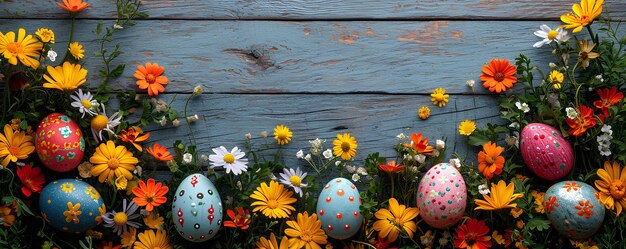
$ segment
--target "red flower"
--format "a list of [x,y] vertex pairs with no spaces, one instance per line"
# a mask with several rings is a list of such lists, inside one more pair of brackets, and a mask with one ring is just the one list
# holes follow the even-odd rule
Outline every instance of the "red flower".
[[574,119],[567,118],[566,121],[571,128],[568,132],[569,135],[580,136],[584,134],[586,130],[595,126],[597,121],[593,116],[593,110],[590,108],[583,105],[578,106],[578,116]]
[[230,209],[227,210],[227,215],[230,217],[231,221],[224,221],[223,225],[226,227],[239,228],[243,230],[244,230],[248,229],[249,225],[251,222],[249,211],[250,210],[245,210],[241,207],[240,206],[237,210],[237,214],[236,212]]
[[378,166],[378,169],[388,173],[393,172],[397,172],[405,168],[405,166],[401,165],[396,165],[396,163],[395,161],[391,161],[387,163],[388,164]]
[[417,153],[424,154],[425,156],[429,156],[433,153],[431,152],[435,149],[433,147],[428,145],[428,138],[424,138],[422,141],[422,133],[417,134],[414,132],[411,136],[411,144],[404,144],[405,147],[411,148],[417,152]]
[[45,182],[44,174],[43,176],[40,168],[34,168],[27,164],[27,165],[17,168],[17,174],[24,186],[21,189],[23,193],[26,197],[30,197],[32,192],[38,193],[42,191],[42,186]]
[[596,108],[601,109],[603,114],[602,119],[607,117],[609,116],[608,109],[610,107],[617,104],[619,102],[624,98],[624,96],[622,92],[617,92],[617,88],[616,87],[612,87],[610,88],[598,89],[597,92],[600,97],[600,100],[596,100],[593,104]]
[[490,248],[492,245],[491,238],[490,236],[486,236],[489,232],[489,228],[486,226],[484,221],[479,221],[475,219],[468,219],[466,223],[458,227],[454,242],[455,248],[460,248],[483,249]]
[[377,241],[372,242],[372,245],[374,245],[376,249],[397,249],[395,248],[390,248],[389,246],[391,242],[385,237],[385,238],[378,237],[377,240]]

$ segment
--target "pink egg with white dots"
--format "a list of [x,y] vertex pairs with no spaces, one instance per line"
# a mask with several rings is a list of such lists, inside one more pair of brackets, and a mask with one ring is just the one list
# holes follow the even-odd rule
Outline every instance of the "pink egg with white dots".
[[556,128],[540,123],[532,123],[525,126],[521,133],[520,148],[523,159],[528,168],[540,178],[548,180],[556,180],[565,177],[572,170],[574,163],[574,155],[573,150],[568,141],[564,139],[560,132]]
[[337,239],[345,239],[351,237],[359,231],[363,218],[359,211],[361,203],[359,192],[355,185],[350,180],[343,178],[335,178],[326,184],[318,197],[317,208],[317,213],[318,217],[322,223],[322,227],[328,236]]
[[441,163],[434,166],[426,172],[419,185],[417,195],[417,204],[420,211],[420,215],[426,223],[435,228],[441,229],[450,227],[456,224],[462,218],[465,211],[467,200],[467,194],[465,182],[459,171],[453,166],[447,163]]

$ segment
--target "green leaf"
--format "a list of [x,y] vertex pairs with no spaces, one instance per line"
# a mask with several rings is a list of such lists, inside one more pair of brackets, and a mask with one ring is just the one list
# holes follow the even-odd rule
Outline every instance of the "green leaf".
[[109,77],[114,77],[112,78],[118,77],[123,73],[125,68],[125,64],[120,64],[122,65],[119,65],[115,68],[109,73]]
[[542,231],[547,230],[550,228],[550,221],[540,218],[534,218],[530,220],[529,220],[526,225],[527,227],[528,228],[532,230]]
[[482,135],[481,135],[475,133],[471,135],[470,135],[468,139],[468,143],[471,145],[476,146],[481,146],[485,144],[491,140],[486,136]]

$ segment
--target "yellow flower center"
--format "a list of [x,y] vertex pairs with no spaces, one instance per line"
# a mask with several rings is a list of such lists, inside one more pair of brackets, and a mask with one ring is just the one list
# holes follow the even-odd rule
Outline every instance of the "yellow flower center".
[[615,180],[611,182],[610,189],[610,193],[614,200],[615,198],[616,202],[617,200],[621,200],[624,196],[626,189],[626,185],[625,187],[621,180]]
[[116,158],[113,158],[109,159],[107,164],[110,169],[117,169],[119,166],[119,160]]
[[84,107],[88,109],[91,109],[92,107],[92,106],[91,102],[87,99],[83,99],[81,102],[81,103],[83,106]]
[[223,160],[227,163],[231,164],[235,162],[235,158],[233,154],[229,153],[228,153],[224,155]]
[[304,230],[302,231],[301,232],[300,239],[305,242],[308,243],[312,241],[313,240],[313,236],[309,234],[309,231],[308,230]]
[[120,212],[116,213],[113,219],[115,224],[119,226],[122,226],[126,224],[128,219],[128,216],[123,212]]
[[146,74],[145,80],[149,83],[151,84],[155,82],[156,78],[153,74],[148,74],[147,76]]
[[97,130],[95,131],[100,131],[106,127],[109,121],[107,117],[101,114],[97,114],[91,121],[91,125],[92,129]]
[[289,180],[290,180],[290,182],[293,186],[300,187],[302,180],[299,176],[295,175],[291,176]]
[[438,102],[446,101],[445,100],[445,98],[443,94],[441,93],[437,93],[435,94],[434,94],[433,98]]
[[558,31],[554,30],[550,30],[552,31],[549,31],[547,36],[549,40],[553,40],[556,39],[557,35],[558,35]]
[[341,144],[341,148],[343,152],[348,152],[350,149],[350,143],[348,142],[344,142]]
[[497,72],[493,77],[496,81],[500,82],[504,80],[504,76],[505,77],[503,73],[499,72]]
[[10,53],[15,54],[21,54],[23,51],[23,47],[19,44],[15,42],[11,42],[6,45],[6,48]]
[[267,201],[267,205],[270,209],[274,209],[278,208],[279,204],[277,200],[273,199]]

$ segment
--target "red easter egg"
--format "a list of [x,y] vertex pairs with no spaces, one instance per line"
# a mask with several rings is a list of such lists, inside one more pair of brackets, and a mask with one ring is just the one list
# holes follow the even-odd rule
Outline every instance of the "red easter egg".
[[520,144],[521,153],[524,160],[529,169],[539,177],[546,180],[557,180],[567,175],[572,169],[574,162],[574,156],[572,148],[568,141],[564,139],[559,131],[551,126],[539,123],[530,123],[522,130]]
[[43,119],[37,128],[35,140],[36,151],[43,164],[47,167],[57,172],[66,172],[71,170],[78,166],[82,161],[84,155],[85,143],[82,132],[77,123],[64,114],[56,113],[52,113]]

